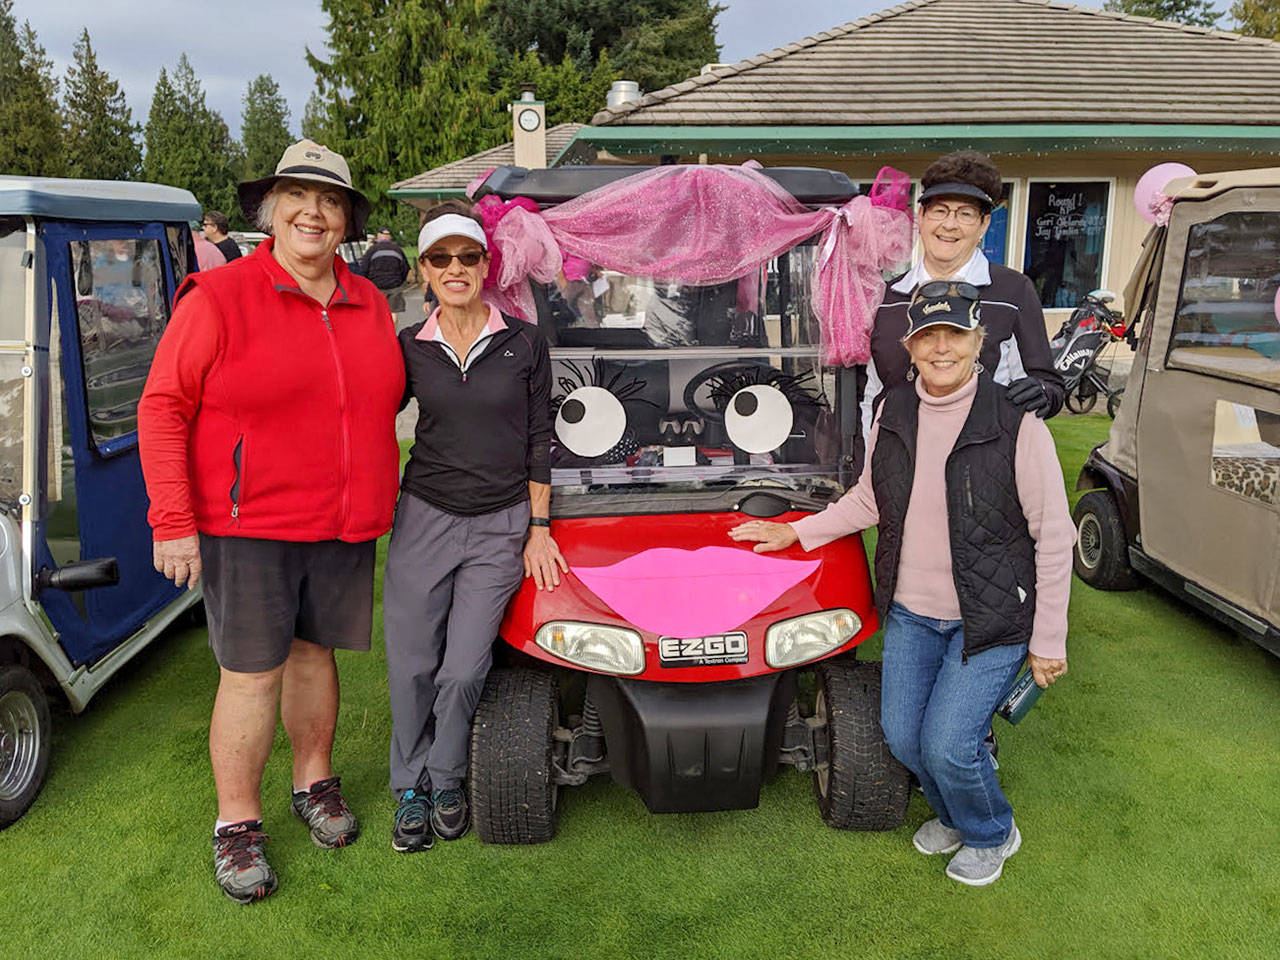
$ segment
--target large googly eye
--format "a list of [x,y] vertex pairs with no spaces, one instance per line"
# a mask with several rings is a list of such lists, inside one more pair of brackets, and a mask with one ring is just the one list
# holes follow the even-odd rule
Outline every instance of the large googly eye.
[[598,457],[613,448],[622,439],[626,426],[626,414],[620,401],[607,389],[595,386],[583,386],[572,391],[561,404],[555,420],[555,433],[562,444],[575,455],[586,458]]
[[754,384],[737,391],[726,406],[724,413],[725,426],[732,444],[749,453],[765,453],[775,450],[785,442],[790,434],[794,419],[793,407],[780,389],[766,384]]

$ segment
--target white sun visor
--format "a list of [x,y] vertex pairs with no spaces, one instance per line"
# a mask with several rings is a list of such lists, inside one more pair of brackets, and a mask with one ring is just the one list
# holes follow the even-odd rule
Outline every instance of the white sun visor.
[[420,257],[441,239],[452,236],[464,237],[475,240],[483,249],[487,250],[487,241],[482,227],[473,219],[457,214],[446,214],[430,221],[423,225],[418,236],[418,253]]

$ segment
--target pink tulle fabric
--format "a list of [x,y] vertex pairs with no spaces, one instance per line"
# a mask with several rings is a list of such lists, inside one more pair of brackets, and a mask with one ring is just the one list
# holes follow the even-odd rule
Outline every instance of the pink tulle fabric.
[[699,286],[718,284],[750,275],[780,253],[825,230],[816,269],[814,309],[823,330],[827,362],[844,365],[868,361],[870,326],[883,294],[882,271],[907,260],[910,252],[909,177],[891,168],[883,168],[871,192],[837,208],[809,210],[751,162],[740,167],[713,165],[672,165],[641,172],[542,212],[526,197],[506,202],[487,196],[477,204],[489,238],[492,262],[484,298],[508,313],[532,321],[537,317],[526,277],[545,283],[557,278],[567,259],[576,274],[585,274],[581,261],[629,274]]
[[1167,227],[1171,217],[1174,199],[1158,189],[1153,192],[1148,205],[1148,209],[1156,226]]

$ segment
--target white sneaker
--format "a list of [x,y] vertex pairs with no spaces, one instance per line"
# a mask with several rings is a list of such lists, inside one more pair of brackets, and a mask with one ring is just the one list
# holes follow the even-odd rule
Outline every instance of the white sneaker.
[[976,848],[964,845],[946,867],[947,876],[961,883],[972,886],[983,886],[993,883],[1002,875],[1003,862],[1019,850],[1022,839],[1016,823],[1012,823],[1008,839],[999,846],[988,848]]

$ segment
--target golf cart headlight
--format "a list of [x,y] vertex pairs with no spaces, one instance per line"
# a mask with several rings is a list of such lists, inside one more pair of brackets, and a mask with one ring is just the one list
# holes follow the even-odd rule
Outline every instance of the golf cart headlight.
[[541,626],[536,633],[535,642],[539,647],[559,658],[580,666],[613,674],[634,675],[643,672],[645,667],[644,646],[641,636],[634,630],[597,624],[562,621],[552,621]]
[[805,615],[771,625],[766,632],[766,660],[769,666],[776,668],[788,667],[807,662],[828,653],[849,641],[861,628],[861,619],[850,609],[835,609]]

